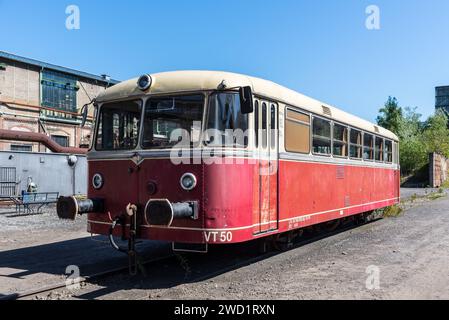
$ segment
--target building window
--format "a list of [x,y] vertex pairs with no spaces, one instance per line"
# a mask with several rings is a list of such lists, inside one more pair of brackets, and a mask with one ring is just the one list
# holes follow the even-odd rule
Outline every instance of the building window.
[[69,147],[69,138],[66,136],[52,135],[51,138],[54,142],[58,143],[60,146],[65,147]]
[[10,151],[29,152],[32,152],[32,145],[27,145],[11,144],[10,149]]
[[331,122],[323,119],[317,118],[313,118],[313,152],[316,154],[327,155],[331,155]]
[[339,157],[347,157],[348,155],[348,128],[344,126],[338,124],[334,124],[333,135],[333,155]]
[[291,109],[287,109],[285,124],[285,147],[288,152],[291,152],[309,154],[310,152],[310,116],[293,110]]
[[77,80],[75,77],[49,70],[43,70],[41,77],[42,106],[66,112],[77,112],[77,103],[76,98],[78,89],[77,84]]

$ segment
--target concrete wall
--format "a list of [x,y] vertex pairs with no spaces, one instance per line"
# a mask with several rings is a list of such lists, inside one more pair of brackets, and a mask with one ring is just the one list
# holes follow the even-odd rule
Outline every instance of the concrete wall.
[[16,181],[18,184],[17,190],[19,195],[22,190],[26,190],[29,176],[38,187],[38,192],[59,192],[61,196],[78,195],[87,195],[87,160],[85,156],[77,156],[78,161],[74,169],[68,165],[68,155],[61,154],[43,153],[7,152],[0,151],[0,167],[16,167]]
[[432,153],[429,157],[429,182],[431,187],[437,188],[442,186],[449,178],[449,159],[448,159],[441,155],[436,153]]

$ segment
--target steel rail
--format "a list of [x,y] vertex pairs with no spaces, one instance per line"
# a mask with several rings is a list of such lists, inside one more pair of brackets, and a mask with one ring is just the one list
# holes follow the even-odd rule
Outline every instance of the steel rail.
[[[49,293],[57,290],[66,288],[68,284],[64,283],[60,283],[27,291],[20,293],[11,294],[0,297],[0,301],[5,300],[18,300],[30,297],[39,295],[45,293]],[[128,266],[124,266],[108,270],[99,272],[88,276],[80,277],[77,284],[81,284],[93,280],[102,278],[120,273],[128,270]],[[147,265],[153,263],[171,259],[175,257],[175,254],[172,254],[164,256],[147,260],[141,263],[143,265]]]

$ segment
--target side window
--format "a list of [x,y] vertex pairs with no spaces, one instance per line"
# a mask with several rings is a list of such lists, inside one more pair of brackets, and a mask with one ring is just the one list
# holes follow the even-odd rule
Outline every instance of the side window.
[[366,160],[374,160],[374,139],[372,134],[364,133],[363,138],[364,136],[364,148],[363,159]]
[[313,153],[321,155],[331,155],[331,122],[320,118],[313,118]]
[[263,103],[262,106],[262,145],[263,149],[266,149],[268,145],[267,128],[267,107],[266,103]]
[[384,146],[383,139],[379,137],[376,137],[375,140],[375,160],[380,162],[384,161]]
[[399,143],[395,142],[393,144],[393,163],[395,164],[399,164],[400,162],[400,158],[399,154],[400,150],[399,151],[400,147]]
[[385,147],[384,154],[384,158],[387,163],[392,163],[393,161],[393,154],[392,141],[388,140],[385,140]]
[[347,157],[348,155],[348,128],[344,126],[338,124],[334,124],[333,129],[333,155],[339,157]]
[[271,113],[270,125],[271,123],[270,130],[270,148],[273,150],[275,150],[277,145],[276,138],[277,137],[276,133],[277,125],[277,121],[276,108],[274,104],[271,105],[271,110],[270,115]]
[[259,144],[259,103],[256,99],[254,107],[255,108],[254,117],[254,121],[255,139],[255,147],[258,148]]
[[310,116],[287,108],[285,120],[285,145],[286,151],[291,152],[309,154],[310,152]]
[[350,157],[356,159],[362,159],[362,132],[358,130],[351,129],[350,134]]

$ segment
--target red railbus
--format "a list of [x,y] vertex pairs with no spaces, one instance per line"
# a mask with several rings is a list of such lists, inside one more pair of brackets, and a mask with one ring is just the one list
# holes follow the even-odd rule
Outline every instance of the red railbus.
[[58,203],[58,215],[62,218],[74,219],[77,214],[88,214],[88,231],[94,234],[125,236],[133,246],[135,239],[160,240],[174,243],[174,249],[207,251],[207,246],[213,244],[238,243],[292,233],[314,225],[362,216],[377,209],[397,204],[400,199],[399,139],[391,132],[333,107],[268,81],[238,74],[204,71],[180,71],[147,75],[118,84],[108,89],[96,99],[96,122],[91,149],[88,154],[89,180],[88,199],[80,200],[73,197],[61,197]]

